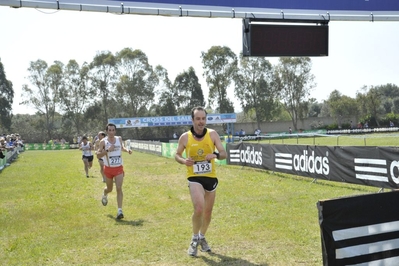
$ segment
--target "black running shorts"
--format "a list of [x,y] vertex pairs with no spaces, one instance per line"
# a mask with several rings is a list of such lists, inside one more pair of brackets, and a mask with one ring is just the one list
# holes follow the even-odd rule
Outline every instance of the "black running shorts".
[[215,190],[216,190],[218,183],[218,179],[216,178],[204,177],[198,176],[200,177],[189,177],[188,179],[189,183],[197,183],[201,184],[206,191],[211,192]]

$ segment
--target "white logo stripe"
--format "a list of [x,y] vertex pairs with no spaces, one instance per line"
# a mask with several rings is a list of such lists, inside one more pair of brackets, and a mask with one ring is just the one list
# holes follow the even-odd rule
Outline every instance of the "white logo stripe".
[[375,159],[359,158],[354,158],[354,162],[358,164],[371,164],[382,165],[386,165],[386,160],[380,159]]
[[333,237],[335,241],[339,241],[349,239],[379,234],[392,232],[399,231],[399,221],[394,221],[390,222],[375,224],[364,226],[355,227],[346,229],[337,230],[332,232]]
[[240,150],[234,149],[236,150],[230,150],[230,162],[239,163],[240,163]]
[[292,170],[292,166],[290,165],[284,165],[276,164],[275,167],[281,169]]
[[355,166],[355,171],[363,172],[367,172],[378,173],[387,174],[387,169],[383,168],[367,167],[359,166]]
[[291,158],[292,158],[292,154],[286,153],[275,153],[275,157]]
[[363,263],[357,264],[351,264],[354,266],[382,266],[380,265],[389,266],[397,266],[399,259],[399,257],[389,257],[391,258],[387,258],[379,260],[375,260]]
[[381,252],[395,249],[399,248],[399,239],[393,239],[389,240],[365,244],[354,246],[347,247],[339,249],[336,249],[336,258],[339,259],[356,256],[367,255],[373,253]]
[[292,159],[293,155],[288,153],[275,153],[275,167],[278,169],[293,170],[292,161]]
[[292,160],[282,159],[276,159],[275,162],[278,163],[292,164]]
[[368,180],[384,182],[388,182],[388,177],[372,175],[360,174],[356,174],[356,178],[359,179]]

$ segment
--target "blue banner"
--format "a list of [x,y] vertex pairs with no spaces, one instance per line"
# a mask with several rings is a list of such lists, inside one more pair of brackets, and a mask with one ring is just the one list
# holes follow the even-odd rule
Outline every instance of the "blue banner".
[[370,21],[395,21],[399,20],[399,0],[266,0],[179,0],[154,0],[140,1],[128,0],[124,1],[110,0],[64,0],[60,1],[50,0],[26,0],[22,1],[12,0],[0,0],[0,6],[43,8],[49,9],[64,10],[89,11],[124,14],[138,14],[162,16],[199,17],[247,18],[252,17],[256,18],[269,17],[275,19],[289,19],[289,17],[295,18],[339,20],[349,21],[352,20],[357,21],[361,20]]
[[[123,128],[146,127],[173,126],[177,126],[192,125],[192,120],[191,116],[161,116],[159,117],[147,117],[125,118],[114,118],[108,119],[108,122],[115,124],[117,128]],[[236,123],[236,113],[229,113],[227,114],[207,114],[207,124]]]
[[[138,1],[128,0],[124,3],[129,3],[134,2],[143,5],[144,3],[161,4],[165,4],[172,5],[176,7],[180,6],[184,9],[188,6],[210,6],[214,7],[243,8],[268,9],[285,9],[314,10],[333,11],[331,10],[352,11],[399,11],[399,1],[395,0],[302,0],[304,1],[296,0],[247,0],[243,1],[231,0],[182,0],[178,1],[174,0],[154,0]],[[112,0],[116,3],[121,1]]]

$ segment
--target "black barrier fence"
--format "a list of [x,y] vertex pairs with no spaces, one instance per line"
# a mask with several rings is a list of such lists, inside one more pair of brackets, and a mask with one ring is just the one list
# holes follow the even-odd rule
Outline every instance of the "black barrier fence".
[[394,266],[399,265],[399,213],[397,210],[397,205],[399,201],[399,191],[380,193],[320,201],[317,204],[319,215],[319,222],[320,226],[323,258],[323,265],[328,266],[353,265],[382,265],[386,266],[390,265]]
[[290,174],[325,180],[363,185],[372,186],[380,188],[399,189],[399,147],[355,146],[320,146],[298,145],[277,145],[248,143],[242,142],[235,144],[229,143],[226,145],[228,156],[226,164],[246,166]]

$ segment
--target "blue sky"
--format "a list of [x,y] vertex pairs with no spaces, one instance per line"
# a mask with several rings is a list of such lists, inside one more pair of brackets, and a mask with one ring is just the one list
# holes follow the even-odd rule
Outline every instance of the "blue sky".
[[[27,8],[16,9],[0,6],[0,57],[5,69],[7,78],[12,81],[15,94],[12,113],[34,113],[33,109],[20,105],[22,86],[27,83],[29,62],[43,59],[50,65],[57,59],[65,64],[72,58],[80,64],[91,61],[97,52],[108,50],[115,53],[126,47],[142,50],[148,56],[150,63],[154,66],[159,64],[166,68],[172,81],[180,73],[193,66],[200,80],[205,96],[209,93],[203,74],[200,55],[214,45],[228,46],[238,55],[242,49],[241,19],[219,18],[164,17],[137,15],[120,15],[94,12],[62,11]],[[391,83],[399,85],[399,22],[374,22],[330,21],[329,57],[312,57],[312,72],[315,76],[316,87],[312,90],[312,96],[320,101],[326,100],[331,91],[336,89],[345,95],[352,97],[364,86],[376,86]],[[230,98],[234,100],[232,87],[228,93]],[[272,64],[277,64],[277,58],[269,58]],[[236,111],[240,110],[236,99]]]

